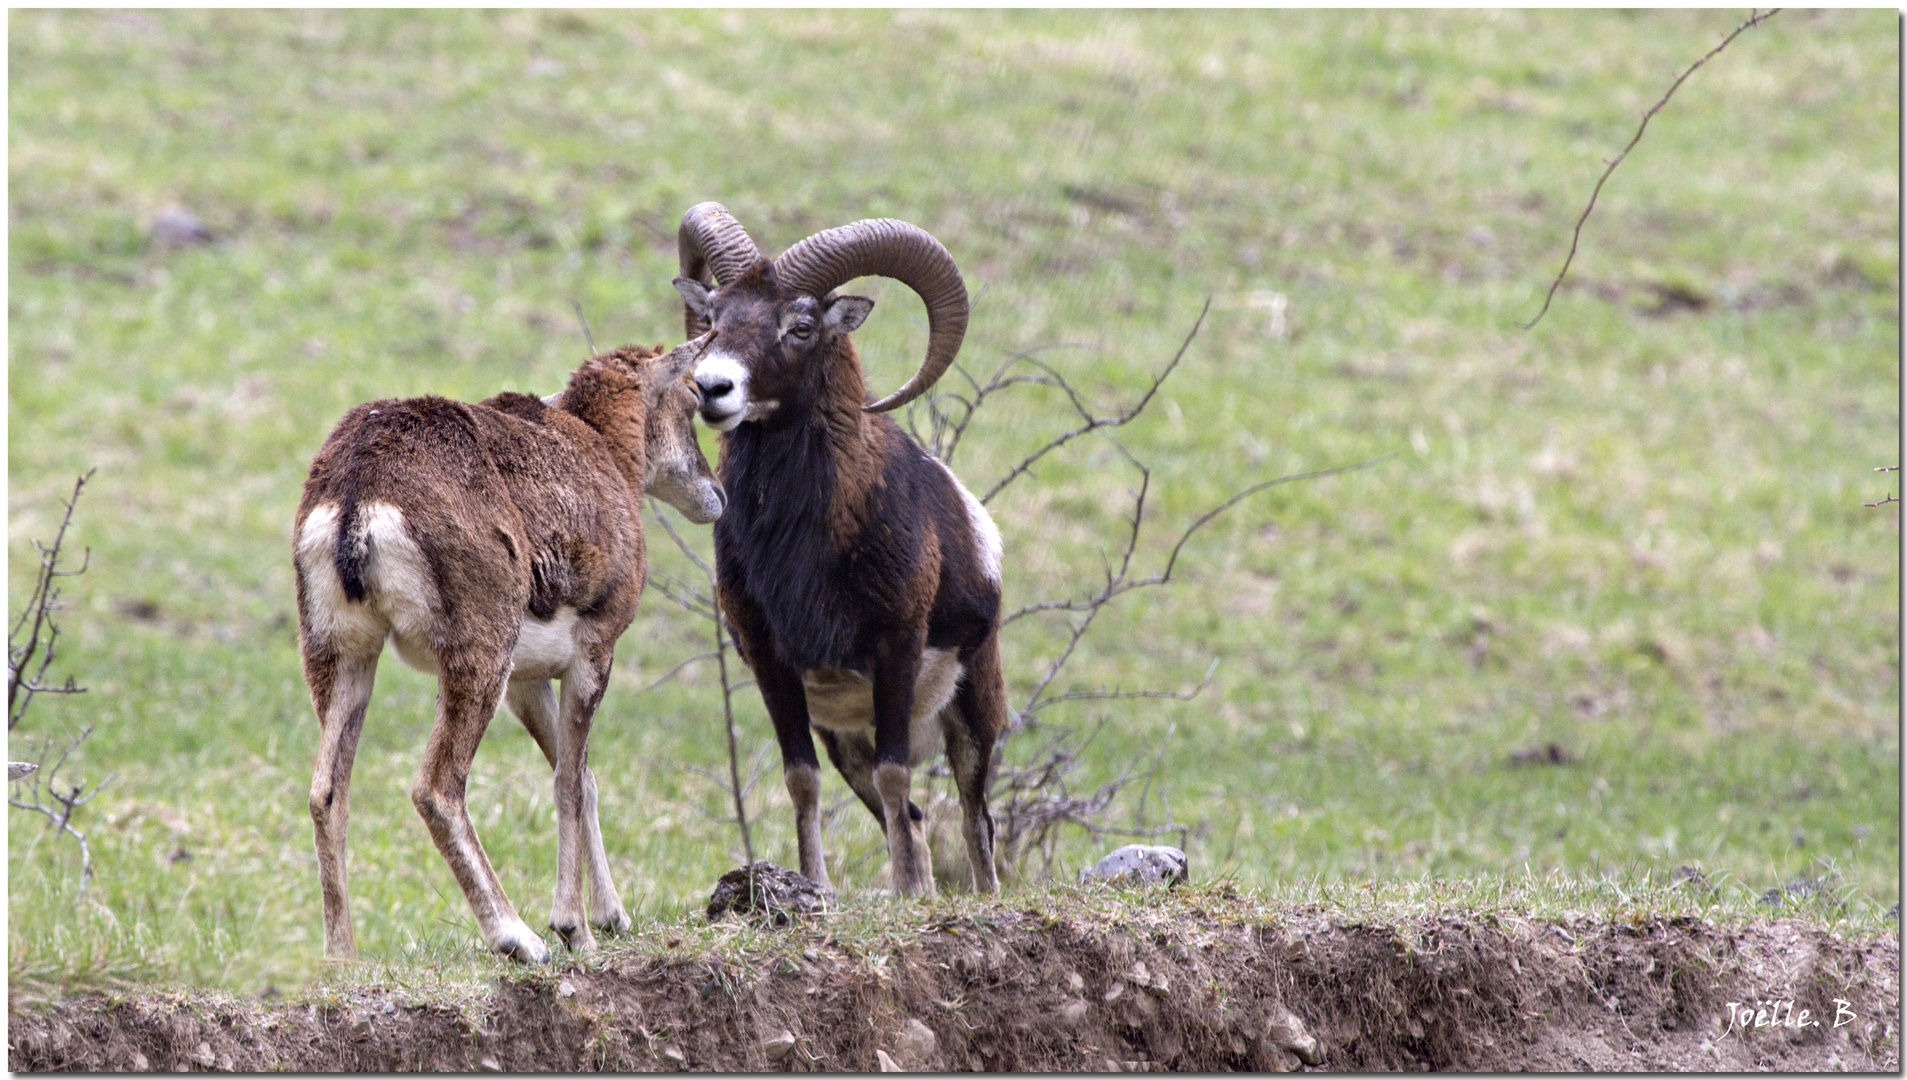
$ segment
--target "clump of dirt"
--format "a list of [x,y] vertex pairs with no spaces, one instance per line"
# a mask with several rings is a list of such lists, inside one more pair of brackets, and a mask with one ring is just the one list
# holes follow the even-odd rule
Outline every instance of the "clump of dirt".
[[730,914],[763,916],[775,925],[786,926],[796,917],[815,915],[824,912],[833,896],[832,890],[821,887],[800,874],[765,861],[757,861],[751,865],[729,871],[719,879],[705,912],[707,919],[714,921]]
[[1499,914],[1430,915],[1382,924],[1341,924],[1322,908],[1252,915],[1212,898],[1164,911],[1130,910],[1116,922],[1063,913],[1006,909],[934,923],[868,946],[829,933],[826,919],[799,921],[764,951],[727,959],[610,946],[585,963],[503,979],[474,1012],[362,990],[333,1003],[262,1004],[212,996],[141,994],[10,1005],[9,1067],[14,1070],[563,1070],[870,1071],[887,1062],[924,1070],[1465,1070],[1897,1070],[1899,1066],[1899,941],[1855,939],[1789,920],[1729,926],[1690,919],[1558,924]]

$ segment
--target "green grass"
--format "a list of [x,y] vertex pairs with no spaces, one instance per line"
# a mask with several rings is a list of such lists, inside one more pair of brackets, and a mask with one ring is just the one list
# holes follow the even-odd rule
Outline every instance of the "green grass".
[[[41,703],[9,740],[96,723],[81,772],[118,776],[85,816],[101,871],[86,904],[73,903],[77,859],[26,814],[9,818],[9,977],[63,984],[117,977],[212,984],[248,993],[319,971],[320,921],[305,795],[317,732],[297,668],[288,531],[309,456],[348,406],[375,396],[551,391],[585,354],[569,305],[581,301],[602,344],[678,339],[673,224],[690,203],[719,197],[770,250],[859,216],[902,216],[945,241],[977,296],[962,362],[980,372],[1033,345],[1098,398],[1128,400],[1177,347],[1208,295],[1214,312],[1159,402],[1117,438],[1154,471],[1144,573],[1195,515],[1254,479],[1396,454],[1377,468],[1255,496],[1195,538],[1172,588],[1136,594],[1104,617],[1057,687],[1189,687],[1217,659],[1215,684],[1195,701],[1080,704],[1054,722],[1106,725],[1084,756],[1088,786],[1158,751],[1170,813],[1194,824],[1194,873],[1283,897],[1304,882],[1332,898],[1426,879],[1447,903],[1531,875],[1622,891],[1695,863],[1748,895],[1830,866],[1850,910],[1874,913],[1899,899],[1899,516],[1875,467],[1899,462],[1898,21],[1886,12],[1782,13],[1688,81],[1605,190],[1566,290],[1537,329],[1525,333],[1593,179],[1674,75],[1740,20],[1733,13],[744,13],[18,12],[9,17],[9,605],[17,610],[73,475],[98,465],[74,527],[93,568],[69,584],[62,665],[91,691]],[[640,924],[678,925],[740,852],[716,786],[688,770],[724,760],[712,671],[636,693],[705,643],[707,630],[652,593],[621,650],[593,744],[611,865]],[[430,719],[433,683],[387,659],[357,762],[352,843],[354,909],[367,962],[420,971],[470,952],[471,918],[406,797]],[[1097,436],[1054,455],[991,504],[1008,542],[1007,605],[1086,592],[1114,552],[1136,474]],[[505,716],[475,765],[472,813],[507,888],[533,926],[545,919],[555,857],[547,770],[526,734]],[[1033,391],[986,406],[953,464],[980,489],[1066,423],[1061,400]],[[925,340],[918,303],[893,283],[871,282],[881,306],[857,337],[875,387],[898,385]],[[760,702],[742,694],[744,742],[770,766],[752,801],[763,856],[792,863],[792,828]],[[883,863],[873,821],[848,805],[830,829],[838,882],[865,886]],[[1065,640],[1056,617],[1014,624],[1003,648],[1017,701]],[[147,239],[152,217],[176,202],[203,216],[218,242],[174,251]],[[1694,289],[1707,308],[1647,314],[1650,285]],[[1269,335],[1266,292],[1287,297],[1288,336]],[[1568,763],[1516,765],[1511,755],[1554,744]],[[1104,846],[1068,840],[1063,875]]]

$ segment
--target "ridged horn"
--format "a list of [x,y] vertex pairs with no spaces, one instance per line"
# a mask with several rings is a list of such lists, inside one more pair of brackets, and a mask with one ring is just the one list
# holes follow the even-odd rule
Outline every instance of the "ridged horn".
[[814,234],[786,250],[773,262],[777,278],[783,286],[818,297],[858,276],[878,275],[896,279],[914,290],[926,304],[930,333],[926,357],[917,372],[899,390],[864,408],[867,412],[884,412],[900,407],[928,390],[952,363],[961,345],[969,316],[969,301],[962,277],[950,254],[934,237],[913,224],[891,219],[867,219]]
[[[766,258],[741,225],[719,202],[707,201],[692,207],[684,214],[678,229],[678,251],[681,276],[708,284],[711,271],[715,285],[725,284],[742,275],[757,261]],[[688,338],[698,337],[710,328],[685,307],[685,325]]]

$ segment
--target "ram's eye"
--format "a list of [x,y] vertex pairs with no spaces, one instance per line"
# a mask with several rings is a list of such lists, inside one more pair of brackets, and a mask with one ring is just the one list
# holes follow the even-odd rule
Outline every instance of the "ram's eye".
[[815,325],[810,321],[803,319],[792,324],[788,332],[791,336],[799,340],[805,340],[812,336]]

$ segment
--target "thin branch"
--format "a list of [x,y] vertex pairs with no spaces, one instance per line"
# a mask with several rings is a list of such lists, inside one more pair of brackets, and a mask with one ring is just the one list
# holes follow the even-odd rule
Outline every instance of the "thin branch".
[[592,359],[597,355],[597,349],[590,328],[584,315],[582,306],[579,301],[573,299],[572,303]]
[[[72,836],[79,845],[81,858],[80,895],[82,899],[95,873],[87,836],[73,826],[72,821],[76,811],[94,799],[117,775],[112,771],[96,783],[69,783],[63,787],[57,778],[73,754],[92,734],[94,727],[89,725],[72,737],[49,768],[45,764],[51,740],[41,738],[36,754],[34,770],[12,784],[15,791],[24,790],[24,795],[9,794],[7,802],[10,806],[43,815],[54,832]],[[52,799],[53,805],[47,805],[46,798]]]
[[[1138,416],[1151,401],[1163,383],[1177,367],[1199,332],[1212,304],[1212,298],[1208,296],[1196,321],[1172,359],[1155,377],[1145,392],[1133,405],[1112,415],[1101,415],[1086,407],[1078,393],[1062,378],[1057,382],[1067,394],[1075,409],[1084,418],[1084,423],[1057,436],[1016,465],[980,497],[980,503],[985,504],[1016,479],[1023,475],[1041,458],[1077,438],[1096,430],[1122,426]],[[1034,359],[1032,362],[1057,378],[1057,374]]]
[[717,579],[712,565],[693,550],[655,501],[650,499],[652,512],[681,552],[706,575],[709,590],[706,596],[665,574],[658,575],[675,584],[675,590],[667,584],[660,585],[668,595],[687,610],[712,622],[715,648],[678,665],[654,685],[658,685],[690,663],[713,656],[717,661],[728,747],[729,779],[727,787],[733,801],[735,822],[741,834],[747,867],[756,862],[745,802],[747,793],[754,785],[753,777],[745,787],[739,776],[739,737],[734,715],[732,697],[738,686],[730,684],[727,660],[729,645],[719,607]]
[[1682,73],[1655,104],[1644,113],[1636,133],[1618,155],[1610,161],[1593,189],[1587,205],[1577,220],[1569,251],[1561,268],[1550,285],[1541,309],[1529,322],[1516,324],[1523,330],[1532,329],[1545,315],[1577,252],[1582,230],[1594,207],[1605,182],[1639,142],[1651,120],[1666,104],[1683,82],[1708,61],[1724,49],[1746,30],[1760,25],[1782,9],[1776,8],[1761,13],[1751,9],[1750,18],[1740,25],[1717,45]]
[[[85,573],[90,564],[90,548],[86,549],[82,564],[77,570],[59,570],[64,543],[79,496],[97,469],[92,469],[76,479],[71,496],[64,501],[65,512],[50,547],[33,542],[39,561],[34,588],[25,609],[11,627],[8,646],[9,662],[8,700],[10,732],[22,720],[36,693],[73,694],[86,692],[69,676],[64,684],[47,684],[44,676],[56,657],[59,628],[53,614],[60,609],[60,592],[55,580]],[[24,642],[18,639],[22,630],[27,630]]]
[[689,666],[704,660],[715,658],[719,655],[717,651],[711,650],[693,656],[677,664],[666,673],[637,692],[639,694],[647,693],[655,689]]

